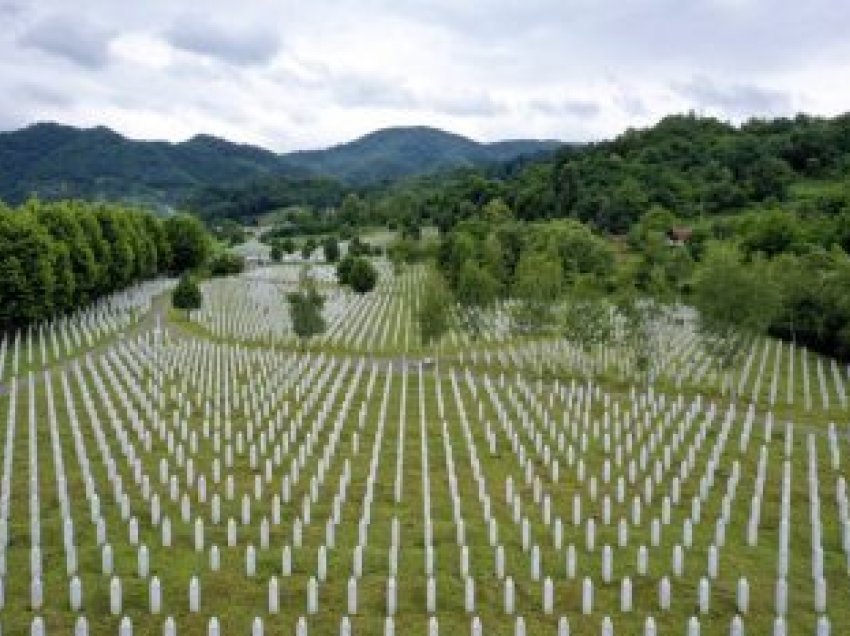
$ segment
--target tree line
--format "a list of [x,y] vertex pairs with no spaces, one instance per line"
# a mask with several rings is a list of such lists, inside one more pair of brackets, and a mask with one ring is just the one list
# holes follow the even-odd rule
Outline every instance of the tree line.
[[210,239],[203,226],[196,218],[186,215],[175,215],[163,220],[150,213],[122,205],[76,201],[44,202],[32,199],[14,209],[0,203],[0,293],[0,329],[8,329],[75,310],[101,297],[161,274],[176,274],[204,265],[210,253]]
[[754,119],[737,126],[712,118],[690,114],[670,115],[647,129],[630,129],[610,141],[584,144],[567,144],[555,152],[480,168],[466,168],[354,188],[330,179],[271,176],[247,185],[200,190],[186,200],[186,207],[205,217],[230,218],[247,222],[294,205],[302,208],[274,230],[282,236],[333,233],[369,225],[388,226],[409,234],[428,224],[447,231],[463,220],[473,219],[488,205],[506,206],[517,220],[532,221],[570,217],[607,233],[624,234],[648,211],[658,207],[688,219],[742,212],[755,206],[779,204],[827,210],[835,208],[836,199],[827,193],[799,201],[794,186],[815,181],[842,180],[850,161],[850,114],[827,118],[799,115],[793,118]]
[[608,341],[617,333],[631,342],[641,364],[652,365],[653,323],[667,307],[685,304],[698,308],[704,343],[725,368],[735,362],[751,337],[769,334],[846,361],[850,356],[850,214],[796,213],[778,208],[700,220],[689,229],[686,241],[671,241],[667,232],[687,221],[658,208],[644,215],[625,239],[597,234],[577,220],[555,220],[524,223],[509,216],[483,211],[444,234],[437,249],[435,263],[424,284],[419,313],[420,333],[425,344],[435,341],[454,323],[476,336],[493,307],[502,302],[516,334],[560,334],[583,346]]
[[[363,190],[343,199],[339,207],[341,221],[356,224],[435,225],[445,232],[463,220],[475,218],[485,207],[496,202],[507,207],[517,220],[531,221],[572,217],[606,233],[625,234],[646,212],[659,207],[687,219],[735,213],[763,205],[799,204],[793,186],[818,181],[843,180],[850,161],[850,113],[830,119],[806,116],[768,120],[755,119],[737,126],[708,117],[685,114],[668,116],[650,128],[629,130],[610,141],[566,146],[547,157],[517,160],[485,169],[465,169],[398,182],[379,189]],[[804,206],[826,211],[835,207],[835,198],[826,193],[806,199]]]
[[749,332],[767,333],[843,360],[850,360],[850,235],[850,214],[800,214],[785,210],[774,209],[714,220],[697,226],[696,240],[689,248],[696,263],[688,285],[693,287],[689,297],[708,321]]
[[572,220],[559,220],[531,223],[518,222],[500,210],[491,209],[488,213],[461,223],[442,237],[436,250],[435,267],[425,281],[419,319],[421,335],[426,344],[438,339],[451,323],[450,307],[456,303],[462,327],[476,337],[485,326],[489,310],[501,302],[508,304],[513,330],[523,334],[535,334],[567,327],[559,322],[564,315],[558,311],[566,297],[586,297],[589,293],[604,294],[610,290],[616,269],[614,250],[606,239],[592,232],[585,224]]

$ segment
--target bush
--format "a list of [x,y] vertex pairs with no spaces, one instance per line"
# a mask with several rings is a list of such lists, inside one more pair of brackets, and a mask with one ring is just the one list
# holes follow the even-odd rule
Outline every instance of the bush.
[[350,270],[348,274],[349,284],[354,291],[361,294],[373,290],[377,282],[378,274],[371,262],[364,258],[358,257],[353,259]]
[[335,237],[327,237],[323,243],[323,249],[326,262],[333,263],[339,259],[340,253],[340,247]]
[[272,245],[270,255],[273,262],[277,263],[281,262],[283,254],[283,250],[280,242],[276,242]]
[[353,256],[370,255],[372,252],[372,246],[368,243],[362,241],[359,237],[355,236],[350,240],[348,247],[348,255]]
[[310,259],[317,246],[317,242],[313,238],[309,238],[302,246],[301,251],[301,255],[304,260]]
[[374,289],[377,282],[378,274],[371,262],[365,258],[357,256],[348,255],[337,265],[337,279],[340,284],[350,286],[356,293],[365,293]]
[[224,276],[238,274],[244,271],[245,267],[245,261],[242,256],[229,252],[221,252],[214,256],[210,263],[210,274],[213,276]]
[[172,294],[172,304],[174,308],[184,310],[188,319],[190,311],[200,309],[202,302],[202,295],[199,287],[194,277],[185,274],[180,280]]

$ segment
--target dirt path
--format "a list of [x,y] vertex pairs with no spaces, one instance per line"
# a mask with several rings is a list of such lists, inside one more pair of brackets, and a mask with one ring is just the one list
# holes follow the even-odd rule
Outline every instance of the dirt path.
[[[116,342],[155,329],[158,323],[172,336],[179,336],[180,332],[179,328],[169,323],[167,319],[167,314],[169,303],[169,293],[164,293],[152,300],[151,307],[142,317],[139,321],[126,330],[117,332],[97,343],[91,349],[87,349],[69,357],[59,360],[48,366],[32,370],[35,382],[40,384],[46,371],[52,372],[69,369],[76,361],[88,355],[96,355],[102,353]],[[12,377],[0,382],[0,396],[8,394]],[[28,376],[29,370],[17,376],[19,380]]]

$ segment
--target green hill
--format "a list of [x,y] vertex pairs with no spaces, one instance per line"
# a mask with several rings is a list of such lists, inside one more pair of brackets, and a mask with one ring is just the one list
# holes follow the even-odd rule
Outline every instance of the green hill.
[[481,144],[459,136],[428,128],[401,128],[378,131],[353,142],[324,150],[279,155],[261,148],[232,142],[206,135],[199,135],[180,143],[130,140],[104,127],[81,129],[53,123],[40,123],[12,132],[0,133],[0,198],[16,204],[34,193],[45,199],[76,198],[134,201],[160,205],[172,205],[201,190],[241,185],[270,178],[282,178],[284,188],[304,180],[333,180],[359,185],[390,181],[402,177],[462,166],[479,166],[551,149],[556,143],[525,141]]
[[250,146],[234,144],[210,137],[200,136],[179,144],[130,140],[106,128],[81,129],[55,124],[37,124],[18,131],[0,134],[0,197],[14,204],[33,193],[49,199],[70,197],[131,200],[165,204],[174,202],[193,189],[215,183],[235,183],[281,170],[278,157],[273,153]]
[[462,136],[427,127],[397,127],[376,131],[354,141],[323,150],[292,153],[283,158],[285,165],[309,169],[318,174],[333,177],[352,184],[368,185],[415,175],[463,167],[473,167],[508,161],[523,156],[554,150],[561,143],[550,141],[519,140],[490,143],[479,143]]

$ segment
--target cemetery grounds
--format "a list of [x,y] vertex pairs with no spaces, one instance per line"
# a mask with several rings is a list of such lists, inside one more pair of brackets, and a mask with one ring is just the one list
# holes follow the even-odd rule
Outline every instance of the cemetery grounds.
[[599,346],[587,351],[561,339],[523,339],[510,335],[507,306],[492,310],[478,339],[454,329],[436,347],[421,347],[415,318],[423,270],[413,266],[396,277],[386,264],[376,290],[360,297],[335,285],[331,268],[316,263],[329,329],[307,344],[293,336],[283,293],[296,285],[298,267],[282,264],[203,284],[204,304],[189,320],[167,307],[172,280],[147,283],[78,313],[7,336],[0,343],[0,621],[3,634],[745,634],[841,634],[850,633],[847,367],[779,340],[752,341],[731,374],[733,390],[721,391],[724,377],[703,347],[688,312],[661,318],[656,326],[651,384],[626,346]]

